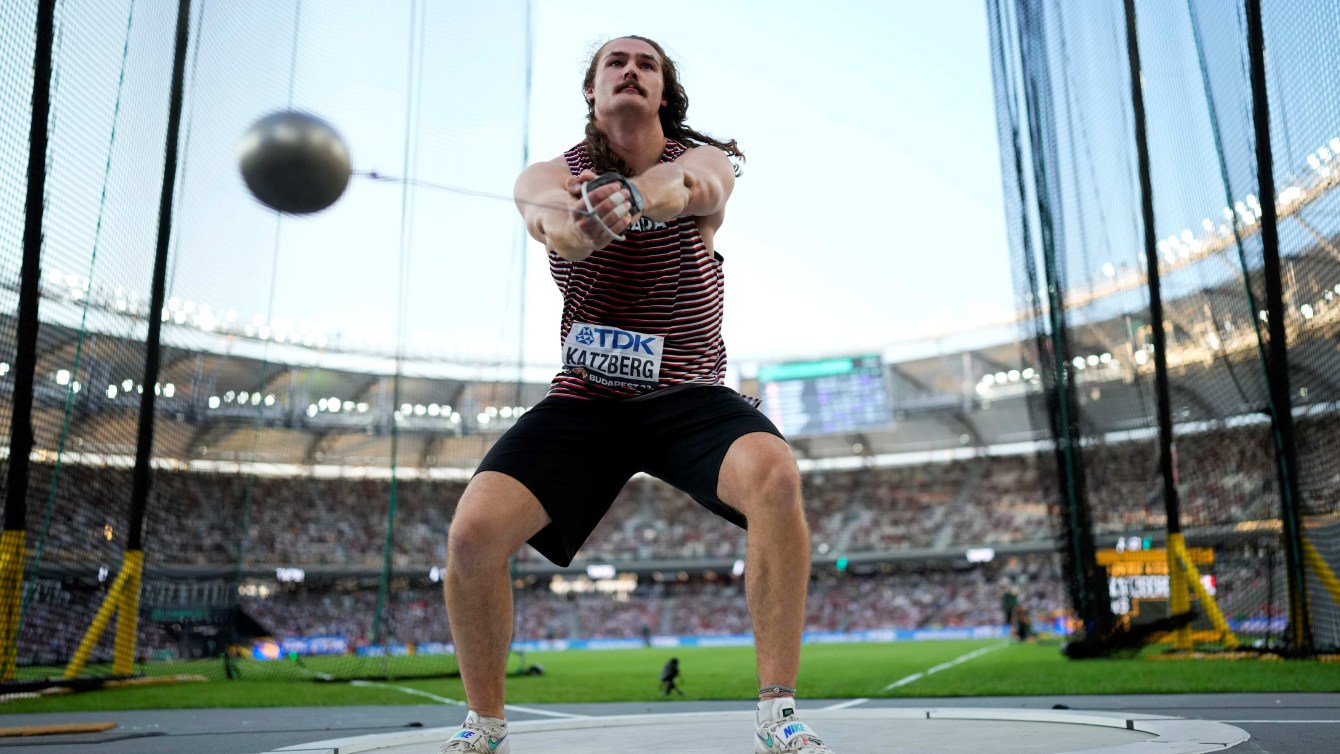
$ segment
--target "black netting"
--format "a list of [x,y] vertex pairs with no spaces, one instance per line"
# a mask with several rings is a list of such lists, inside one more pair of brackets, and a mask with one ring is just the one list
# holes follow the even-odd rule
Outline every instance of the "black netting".
[[[1188,545],[1215,549],[1221,609],[1243,639],[1283,649],[1299,640],[1286,629],[1291,594],[1308,593],[1316,648],[1334,647],[1335,597],[1321,586],[1336,566],[1325,553],[1326,527],[1340,512],[1336,505],[1333,423],[1340,386],[1327,376],[1336,370],[1334,298],[1340,283],[1334,167],[1340,120],[1328,54],[1335,49],[1336,3],[1264,4],[1263,15],[1284,313],[1295,442],[1296,493],[1283,481],[1286,423],[1273,418],[1265,254],[1247,14],[1243,4],[1134,2],[1163,320],[1180,521]],[[1057,532],[1081,566],[1070,573],[1072,598],[1081,616],[1102,590],[1082,579],[1084,511],[1088,510],[1099,549],[1143,535],[1159,540],[1169,526],[1161,473],[1154,349],[1129,41],[1124,3],[999,2],[989,2],[1006,193],[1020,303],[1033,314],[1025,323],[1025,364],[1035,371],[1034,421],[1051,428],[1061,450],[1047,457],[1044,478],[1057,497]],[[1289,569],[1247,568],[1253,556],[1271,564],[1291,558],[1285,522],[1296,508],[1304,540],[1323,543],[1305,569],[1307,589],[1290,584]],[[1078,460],[1079,470],[1066,475],[1066,459]]]
[[[16,673],[6,665],[6,680],[60,676],[123,573],[132,521],[131,481],[143,395],[155,396],[152,488],[145,510],[137,654],[135,671],[303,677],[442,674],[456,669],[438,593],[445,526],[465,475],[503,427],[538,399],[543,384],[521,389],[523,234],[511,203],[357,175],[337,205],[315,216],[282,216],[251,198],[238,172],[239,143],[252,123],[275,110],[310,110],[335,125],[349,145],[355,170],[507,196],[525,160],[529,15],[528,4],[192,1],[162,311],[150,311],[169,121],[178,3],[118,2],[56,5],[40,309],[32,420],[35,442],[26,516],[26,551]],[[37,3],[10,3],[4,8],[0,89],[6,138],[0,143],[0,234],[6,242],[0,265],[0,389],[12,392]],[[281,640],[327,630],[348,639],[309,667],[257,658],[288,656]],[[124,609],[89,640],[80,674],[106,674]],[[158,384],[144,385],[149,318],[162,321]],[[341,621],[313,627],[297,619],[317,600]],[[8,439],[11,401],[4,400],[0,412]],[[432,603],[436,622],[412,619]]]

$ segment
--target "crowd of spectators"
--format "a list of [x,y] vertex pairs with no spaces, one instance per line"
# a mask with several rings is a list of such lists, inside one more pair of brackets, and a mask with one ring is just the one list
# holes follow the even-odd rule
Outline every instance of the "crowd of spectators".
[[[806,626],[809,631],[849,632],[880,629],[929,629],[1000,625],[998,603],[1003,589],[1015,591],[1036,615],[1059,615],[1065,597],[1055,556],[1037,555],[969,567],[878,567],[859,572],[816,571],[809,587]],[[751,629],[742,579],[710,573],[692,577],[674,574],[663,580],[643,577],[631,590],[555,590],[548,579],[521,580],[515,593],[516,640],[643,639],[664,635],[698,636],[747,634]],[[239,632],[278,637],[339,636],[353,649],[379,640],[407,644],[451,641],[439,585],[390,582],[384,591],[379,584],[347,580],[307,584],[247,583],[238,606],[246,616],[237,623]],[[152,582],[146,586],[138,632],[138,656],[182,658],[214,656],[223,651],[231,631],[226,592],[210,593],[203,604],[184,606]],[[25,664],[56,664],[70,659],[106,595],[105,589],[43,580],[26,614],[20,638],[20,660]],[[96,644],[92,659],[105,661],[111,656],[115,630],[108,630]]]
[[[388,479],[257,476],[159,471],[155,475],[144,526],[144,549],[148,563],[381,567],[390,519],[391,484]],[[815,555],[972,547],[1050,539],[1057,523],[1058,480],[1049,457],[1030,454],[976,457],[944,463],[807,472],[803,479]],[[706,512],[688,496],[649,476],[631,479],[580,553],[578,558],[607,561],[738,558],[744,556],[745,532]],[[1271,438],[1266,427],[1249,426],[1180,437],[1176,454],[1183,527],[1188,529],[1272,517],[1279,509]],[[124,546],[129,527],[130,471],[125,469],[64,466],[47,516],[30,516],[30,542],[41,540],[47,560],[114,562]],[[1157,443],[1149,439],[1084,447],[1085,488],[1096,534],[1156,531],[1166,526]],[[432,566],[445,562],[446,531],[465,482],[415,479],[397,481],[390,561],[396,567]],[[1300,463],[1308,468],[1305,502],[1313,510],[1334,511],[1340,503],[1340,466],[1333,462],[1328,438],[1308,439],[1325,428],[1300,421]],[[36,465],[32,489],[45,489],[53,469]],[[525,547],[517,556],[524,561],[540,557]]]
[[[1066,595],[1057,555],[1003,557],[985,564],[918,563],[865,565],[855,570],[815,569],[810,585],[806,613],[806,630],[833,632],[935,629],[1001,625],[1000,599],[1005,592],[1014,593],[1038,629],[1065,615]],[[664,635],[687,636],[735,635],[751,632],[742,579],[710,572],[692,575],[682,572],[638,580],[634,588],[600,591],[589,581],[584,589],[556,589],[548,578],[519,579],[515,593],[516,640],[641,639]],[[409,644],[451,641],[439,585],[395,579],[384,590],[373,581],[347,580],[300,584],[248,581],[238,604],[246,617],[239,625],[275,637],[340,636],[354,648],[379,640]],[[217,625],[202,633],[194,623],[219,621],[230,584],[222,579],[201,604],[186,605],[192,597],[150,581],[145,584],[137,648],[140,657],[182,658],[216,656],[226,644],[227,628]],[[69,661],[107,591],[45,578],[32,591],[19,638],[19,661],[24,664],[57,664]],[[1282,617],[1285,590],[1282,554],[1272,538],[1264,536],[1218,547],[1213,571],[1219,608],[1232,619]],[[95,646],[92,659],[106,661],[111,655],[115,630],[108,629]]]
[[[296,567],[341,566],[375,572],[382,568],[392,494],[388,479],[156,472],[143,530],[147,569],[166,565]],[[1058,514],[1055,472],[1047,455],[980,456],[944,463],[806,472],[804,482],[814,556],[887,553],[894,564],[910,550],[939,552],[1054,539]],[[1066,600],[1055,564],[1025,559],[1006,574],[1001,564],[961,569],[913,568],[837,575],[819,568],[810,592],[807,623],[811,629],[840,631],[994,624],[1003,582],[1031,590],[1025,601],[1032,616],[1051,614]],[[519,638],[630,637],[747,632],[749,622],[739,578],[672,578],[646,580],[628,593],[557,592],[540,582],[518,591]],[[129,529],[130,470],[68,464],[58,470],[36,463],[32,476],[28,543],[47,563],[85,565],[104,582],[115,576]],[[1273,442],[1268,426],[1261,424],[1179,435],[1176,457],[1183,526],[1188,532],[1277,517],[1279,508]],[[654,477],[638,476],[625,487],[578,557],[593,561],[717,561],[744,557],[746,534]],[[1157,441],[1145,439],[1084,446],[1085,484],[1097,536],[1156,532],[1166,525]],[[366,586],[285,586],[243,598],[241,607],[269,629],[286,634],[334,634],[368,642],[379,594]],[[425,572],[446,561],[446,533],[464,481],[397,480],[390,560],[394,568]],[[99,589],[40,580],[29,596],[19,648],[26,657],[70,657],[100,604]],[[1305,513],[1333,515],[1340,506],[1340,472],[1327,422],[1301,417],[1297,426]],[[400,642],[437,641],[449,636],[438,588],[400,585],[391,590],[381,629]],[[1226,557],[1237,548],[1262,549],[1256,542],[1224,547],[1218,574],[1223,598],[1239,616],[1270,615],[1279,592],[1277,577],[1256,566],[1263,556]],[[143,646],[163,645],[163,631],[141,626]],[[522,565],[541,560],[526,546],[517,555]]]
[[960,461],[940,464],[875,468],[843,473],[856,477],[849,505],[844,506],[841,501],[830,501],[829,505],[843,516],[839,525],[831,531],[838,551],[880,551],[933,548],[938,533],[953,519],[952,500],[961,494],[969,474],[969,465]]
[[[1058,615],[1064,603],[1064,590],[1055,556],[1011,558],[980,566],[925,568],[918,565],[854,572],[816,571],[809,588],[806,625],[808,630],[846,632],[879,629],[916,629],[985,626],[1000,624],[999,598],[1005,588],[1015,591],[1034,615]],[[643,578],[632,591],[555,591],[547,580],[537,580],[515,592],[516,638],[523,640],[611,638],[643,638],[654,635],[698,636],[749,633],[751,624],[744,596],[744,579],[713,575],[659,580]],[[362,637],[376,600],[376,589],[366,587],[353,592],[322,594],[305,589],[246,602],[246,609],[265,626],[299,627],[307,633],[335,632]],[[442,640],[449,635],[439,597],[412,590],[395,598],[390,609],[392,635],[403,641]]]

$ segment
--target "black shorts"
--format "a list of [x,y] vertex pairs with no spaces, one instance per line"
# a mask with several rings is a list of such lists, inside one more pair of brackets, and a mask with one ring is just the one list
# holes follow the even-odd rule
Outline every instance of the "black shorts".
[[652,475],[687,493],[701,505],[741,527],[747,525],[743,515],[717,498],[718,473],[730,446],[738,437],[758,431],[783,436],[773,423],[747,399],[728,387],[717,385],[694,385],[665,389],[642,397],[618,400],[547,397],[522,416],[492,447],[476,471],[499,471],[521,482],[539,500],[552,522],[528,541],[535,549],[558,566],[568,566],[628,480],[638,471]]

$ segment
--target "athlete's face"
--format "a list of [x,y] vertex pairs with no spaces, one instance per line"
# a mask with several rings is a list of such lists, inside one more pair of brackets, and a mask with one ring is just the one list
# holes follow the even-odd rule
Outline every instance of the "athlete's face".
[[618,110],[632,108],[656,112],[666,104],[663,97],[664,81],[661,58],[654,48],[642,40],[625,38],[612,40],[598,52],[593,86],[586,91],[587,98],[600,110]]

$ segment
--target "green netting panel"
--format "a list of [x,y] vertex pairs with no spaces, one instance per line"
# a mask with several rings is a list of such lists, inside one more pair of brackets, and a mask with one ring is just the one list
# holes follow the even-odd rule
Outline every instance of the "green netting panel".
[[[1098,179],[1091,185],[1074,180],[1082,166],[1087,177],[1101,165],[1088,158],[1083,140],[1069,135],[1081,130],[1109,133],[1121,125],[1119,100],[1099,100],[1101,106],[1078,111],[1072,106],[1077,77],[1105,80],[1097,95],[1119,90],[1120,70],[1087,57],[1113,48],[1114,39],[1109,31],[1112,9],[1096,5],[1086,6],[1102,23],[1087,25],[1061,17],[1042,4],[990,2],[988,8],[1010,246],[1016,272],[1017,305],[1024,314],[1021,321],[1022,363],[1031,375],[1030,411],[1035,427],[1047,431],[1053,442],[1038,458],[1039,480],[1049,501],[1072,608],[1088,634],[1104,634],[1112,622],[1106,587],[1096,565],[1094,529],[1112,510],[1090,503],[1090,497],[1112,489],[1101,464],[1093,461],[1086,441],[1103,435],[1079,408],[1085,398],[1080,373],[1092,355],[1098,363],[1091,336],[1102,315],[1075,306],[1068,282],[1095,271],[1084,256],[1067,254],[1067,250],[1104,242],[1100,228],[1108,228],[1118,245],[1129,230],[1128,218],[1113,214],[1110,205],[1120,206],[1120,196],[1093,201],[1093,191],[1112,182]],[[1123,165],[1101,164],[1102,168],[1120,178]],[[1084,29],[1083,38],[1072,38],[1060,30]]]
[[[1033,308],[1025,326],[1025,364],[1038,372],[1035,419],[1055,431],[1061,385],[1071,385],[1085,491],[1099,548],[1136,534],[1157,536],[1168,526],[1159,467],[1153,345],[1124,7],[1123,3],[989,2],[1006,191],[1021,306]],[[1246,19],[1243,6],[1195,1],[1188,3],[1135,2],[1169,378],[1181,523],[1190,545],[1210,547],[1237,564],[1253,551],[1268,560],[1279,556],[1282,506],[1277,434],[1270,420],[1261,217]],[[1340,121],[1334,102],[1335,3],[1264,4],[1272,133],[1293,408],[1297,423],[1299,504],[1307,537],[1320,542],[1318,563],[1335,564],[1325,547],[1327,527],[1337,517],[1332,425],[1336,409],[1334,300],[1339,276],[1333,164]],[[1267,578],[1247,567],[1228,566],[1218,576],[1231,620],[1252,620],[1247,633],[1263,645],[1282,649],[1288,600],[1287,580]],[[1330,597],[1311,600],[1319,650],[1330,646],[1335,606]],[[1064,492],[1067,477],[1056,453],[1043,460],[1045,485]],[[1309,592],[1323,593],[1324,567],[1308,568]]]
[[[121,568],[129,522],[129,487],[106,486],[84,461],[105,462],[107,448],[118,448],[116,463],[124,466],[133,455],[136,428],[133,413],[101,410],[108,383],[129,380],[125,388],[135,396],[143,376],[143,323],[111,306],[113,298],[146,299],[149,275],[113,249],[133,249],[151,258],[157,204],[140,200],[143,186],[161,183],[167,92],[150,86],[128,86],[125,81],[164,62],[160,55],[131,56],[131,48],[152,41],[152,27],[126,3],[105,3],[86,9],[56,5],[42,266],[40,316],[33,395],[34,464],[28,486],[27,555],[20,638],[33,635],[66,648],[77,645],[82,632],[63,620],[55,634],[29,622],[53,619],[62,612],[47,610],[50,604],[90,619]],[[52,569],[74,574],[87,585],[75,594],[52,586]],[[31,68],[17,78],[6,78],[5,91],[32,91]],[[16,678],[52,672],[21,655]],[[27,142],[6,145],[6,153],[27,157]],[[92,649],[96,657],[110,647],[110,631]],[[169,44],[145,47],[146,51],[172,48]],[[144,130],[148,121],[156,121],[155,133]],[[26,104],[19,110],[27,119],[32,111]],[[17,246],[7,246],[7,254],[21,254]],[[24,24],[29,37],[35,25]]]
[[[409,647],[450,642],[436,587],[423,585],[444,561],[445,525],[467,475],[499,432],[543,394],[543,378],[521,379],[523,232],[512,203],[433,188],[427,184],[507,195],[526,158],[528,4],[305,2],[193,1],[164,311],[148,312],[161,197],[176,5],[127,1],[58,5],[34,429],[38,438],[28,514],[28,605],[21,630],[19,680],[59,675],[121,568],[127,538],[139,405],[146,390],[156,394],[153,489],[147,507],[139,628],[142,672],[180,672],[178,666],[216,675],[314,677],[299,664],[253,660],[260,639],[310,638],[308,628],[275,618],[299,612],[308,597],[295,573],[310,573],[314,585],[337,584],[355,609],[341,626],[348,653],[322,659],[319,676],[449,674],[455,658],[440,650],[389,660]],[[239,143],[251,123],[281,108],[311,111],[334,124],[349,144],[356,169],[419,183],[356,176],[338,204],[316,216],[284,217],[255,202],[236,169]],[[6,7],[0,87],[9,136],[0,146],[7,182],[0,187],[0,234],[9,239],[0,269],[5,298],[0,344],[13,343],[20,255],[35,7]],[[142,385],[150,316],[164,321],[158,385]],[[96,643],[86,674],[107,673],[111,630]],[[429,602],[438,615],[429,636],[403,619]]]
[[1340,570],[1340,540],[1335,523],[1340,517],[1340,462],[1333,422],[1340,396],[1340,355],[1334,337],[1340,317],[1340,194],[1335,190],[1340,177],[1340,84],[1329,73],[1340,54],[1340,4],[1329,0],[1295,8],[1269,2],[1263,8],[1277,201],[1290,360],[1290,382],[1297,429],[1299,506],[1303,521],[1303,538],[1320,556],[1305,569],[1314,643],[1319,651],[1340,651],[1340,589],[1333,575]]
[[0,11],[0,43],[5,51],[0,67],[0,78],[4,83],[0,93],[0,133],[4,134],[4,146],[0,153],[0,248],[7,250],[0,259],[0,339],[0,389],[7,399],[0,403],[0,431],[6,439],[9,435],[12,402],[8,397],[13,388],[12,368],[16,347],[15,318],[18,308],[18,290],[22,257],[28,152],[27,146],[31,119],[32,67],[35,42],[36,2],[6,4]]

